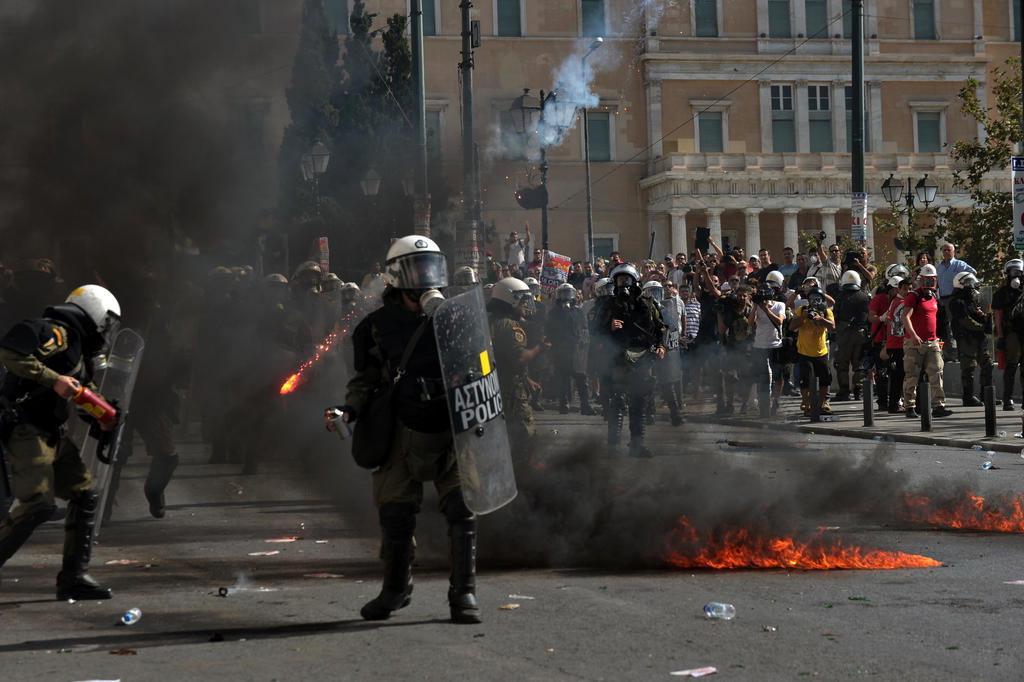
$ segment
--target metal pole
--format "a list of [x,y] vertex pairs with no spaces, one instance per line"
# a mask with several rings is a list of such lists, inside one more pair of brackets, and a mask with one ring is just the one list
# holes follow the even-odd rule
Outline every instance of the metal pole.
[[919,378],[917,386],[917,408],[920,414],[921,428],[922,432],[931,432],[931,397],[929,384],[925,381]]
[[864,155],[865,151],[864,138],[864,69],[863,0],[851,0],[852,24],[852,43],[851,47],[852,57],[853,104],[852,141],[852,183],[851,188],[854,193],[865,192],[864,169]]
[[480,191],[476,160],[473,101],[473,81],[474,61],[470,12],[473,4],[468,0],[463,0],[460,4],[461,15],[462,59],[459,66],[462,82],[462,128],[464,221],[460,228],[458,238],[460,245],[458,256],[458,265],[472,267],[475,271],[479,271],[480,262],[479,253],[479,215]]
[[863,400],[863,420],[865,428],[874,426],[873,413],[873,385],[871,376],[866,374],[863,384],[862,392]]
[[540,162],[541,180],[541,184],[544,190],[543,195],[544,200],[541,207],[542,213],[542,247],[545,252],[549,247],[548,197],[548,163],[546,159],[546,151],[542,143],[540,150],[541,164]]
[[589,120],[587,108],[583,107],[583,116],[584,151],[585,163],[586,205],[587,233],[587,260],[592,263],[594,262],[594,242],[593,219],[591,168],[589,141]]
[[995,437],[997,425],[996,422],[995,396],[995,389],[994,385],[985,385],[983,389],[984,410],[986,437]]
[[1019,36],[1020,46],[1020,52],[1022,75],[1021,103],[1022,107],[1021,129],[1022,131],[1022,141],[1017,149],[1024,149],[1024,28],[1019,24],[1024,22],[1024,0],[1019,0],[1019,21],[1016,27]]
[[430,200],[427,168],[428,164],[426,133],[425,79],[422,13],[422,0],[410,0],[412,69],[412,77],[415,100],[414,113],[414,122],[416,137],[415,176],[414,221],[415,233],[430,236]]

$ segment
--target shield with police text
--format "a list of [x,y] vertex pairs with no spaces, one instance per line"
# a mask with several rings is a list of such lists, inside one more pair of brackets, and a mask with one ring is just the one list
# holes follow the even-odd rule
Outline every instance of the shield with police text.
[[98,536],[102,522],[109,514],[109,509],[113,502],[112,482],[116,471],[125,464],[118,456],[127,417],[129,413],[131,398],[141,362],[145,345],[143,338],[135,331],[126,328],[119,331],[111,345],[108,353],[97,361],[94,383],[103,397],[114,405],[118,412],[117,424],[104,445],[89,434],[89,429],[76,424],[73,440],[79,447],[83,461],[93,475],[99,500],[95,531]]
[[513,500],[517,491],[506,424],[502,409],[502,400],[482,290],[477,286],[471,290],[444,301],[434,314],[434,328],[451,419],[464,499],[469,509],[477,514],[485,514],[496,510]]

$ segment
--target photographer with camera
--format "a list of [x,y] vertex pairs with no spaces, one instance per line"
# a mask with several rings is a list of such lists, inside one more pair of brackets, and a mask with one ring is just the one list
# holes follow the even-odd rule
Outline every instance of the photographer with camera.
[[926,264],[921,267],[916,289],[910,292],[903,301],[902,321],[904,330],[904,401],[907,419],[919,418],[916,408],[916,392],[918,380],[922,369],[926,374],[931,388],[934,405],[931,416],[938,418],[951,415],[952,411],[946,408],[943,381],[944,362],[937,332],[938,303],[937,286],[937,271],[934,265]]
[[852,389],[854,400],[860,400],[864,371],[863,362],[868,340],[868,309],[870,298],[867,292],[861,286],[861,279],[856,271],[848,270],[843,274],[834,313],[837,326],[835,364],[838,382],[838,392],[834,398],[837,402],[850,400],[851,388],[850,375],[852,366],[853,382]]
[[722,346],[717,415],[731,415],[735,411],[733,406],[737,385],[741,391],[741,413],[746,411],[750,385],[748,380],[751,369],[751,351],[753,343],[753,327],[749,321],[753,310],[751,288],[741,285],[727,293],[717,302],[718,330]]
[[797,350],[800,369],[801,409],[806,414],[810,414],[811,406],[812,374],[818,379],[818,383],[822,414],[832,414],[831,408],[827,400],[832,378],[828,362],[828,334],[835,329],[835,323],[828,296],[821,290],[820,282],[815,277],[809,277],[805,280],[803,288],[806,298],[798,304],[791,324],[792,328],[797,330]]
[[[785,362],[783,351],[784,325],[786,321],[786,306],[784,302],[777,300],[777,289],[766,283],[755,291],[753,297],[753,306],[748,317],[748,324],[754,328],[754,369],[756,380],[762,386],[767,385],[767,392],[771,399],[771,415],[777,415],[784,377],[783,369]],[[778,280],[782,280],[782,275],[774,270],[768,277],[776,275]]]
[[831,245],[826,253],[824,242],[827,237],[826,232],[822,231],[816,235],[817,249],[817,262],[810,265],[807,276],[815,278],[819,283],[821,290],[833,297],[838,289],[842,273],[840,247],[836,244]]

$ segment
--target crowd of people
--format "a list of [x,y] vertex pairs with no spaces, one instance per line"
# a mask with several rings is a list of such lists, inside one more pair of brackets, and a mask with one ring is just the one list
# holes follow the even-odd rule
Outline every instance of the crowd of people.
[[[1024,309],[1015,312],[1024,266],[1017,258],[1007,263],[988,310],[975,269],[957,256],[955,244],[943,243],[939,260],[919,253],[912,264],[875,265],[865,247],[827,244],[823,231],[805,254],[787,245],[778,263],[765,248],[755,255],[708,240],[707,250],[635,262],[638,288],[656,305],[665,328],[662,341],[668,361],[654,364],[655,382],[646,409],[646,422],[652,423],[659,400],[673,425],[682,422],[685,402],[714,398],[719,416],[758,410],[765,416],[778,414],[782,397],[799,397],[802,412],[831,414],[833,402],[861,400],[865,377],[871,382],[879,411],[917,418],[918,380],[928,380],[933,418],[951,415],[943,383],[945,363],[959,362],[962,405],[979,406],[982,387],[993,384],[992,334],[1003,371],[1003,409],[1013,410],[1014,374],[1021,365]],[[602,315],[603,302],[617,295],[613,275],[626,262],[618,251],[592,262],[573,262],[565,286],[541,291],[542,251],[536,248],[530,261],[530,230],[522,240],[515,231],[508,236],[503,261],[488,258],[488,287],[507,276],[521,279],[533,292],[537,304],[525,326],[528,347],[545,346],[528,368],[532,410],[569,410],[575,389],[581,414],[593,413],[592,398],[607,412],[608,398]]]

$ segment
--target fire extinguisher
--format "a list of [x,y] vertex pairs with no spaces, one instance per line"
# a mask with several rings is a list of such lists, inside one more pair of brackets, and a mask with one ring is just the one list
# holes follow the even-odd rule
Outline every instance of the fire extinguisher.
[[82,385],[72,398],[72,402],[94,418],[97,422],[103,426],[109,426],[116,423],[118,414],[116,408],[97,393]]

